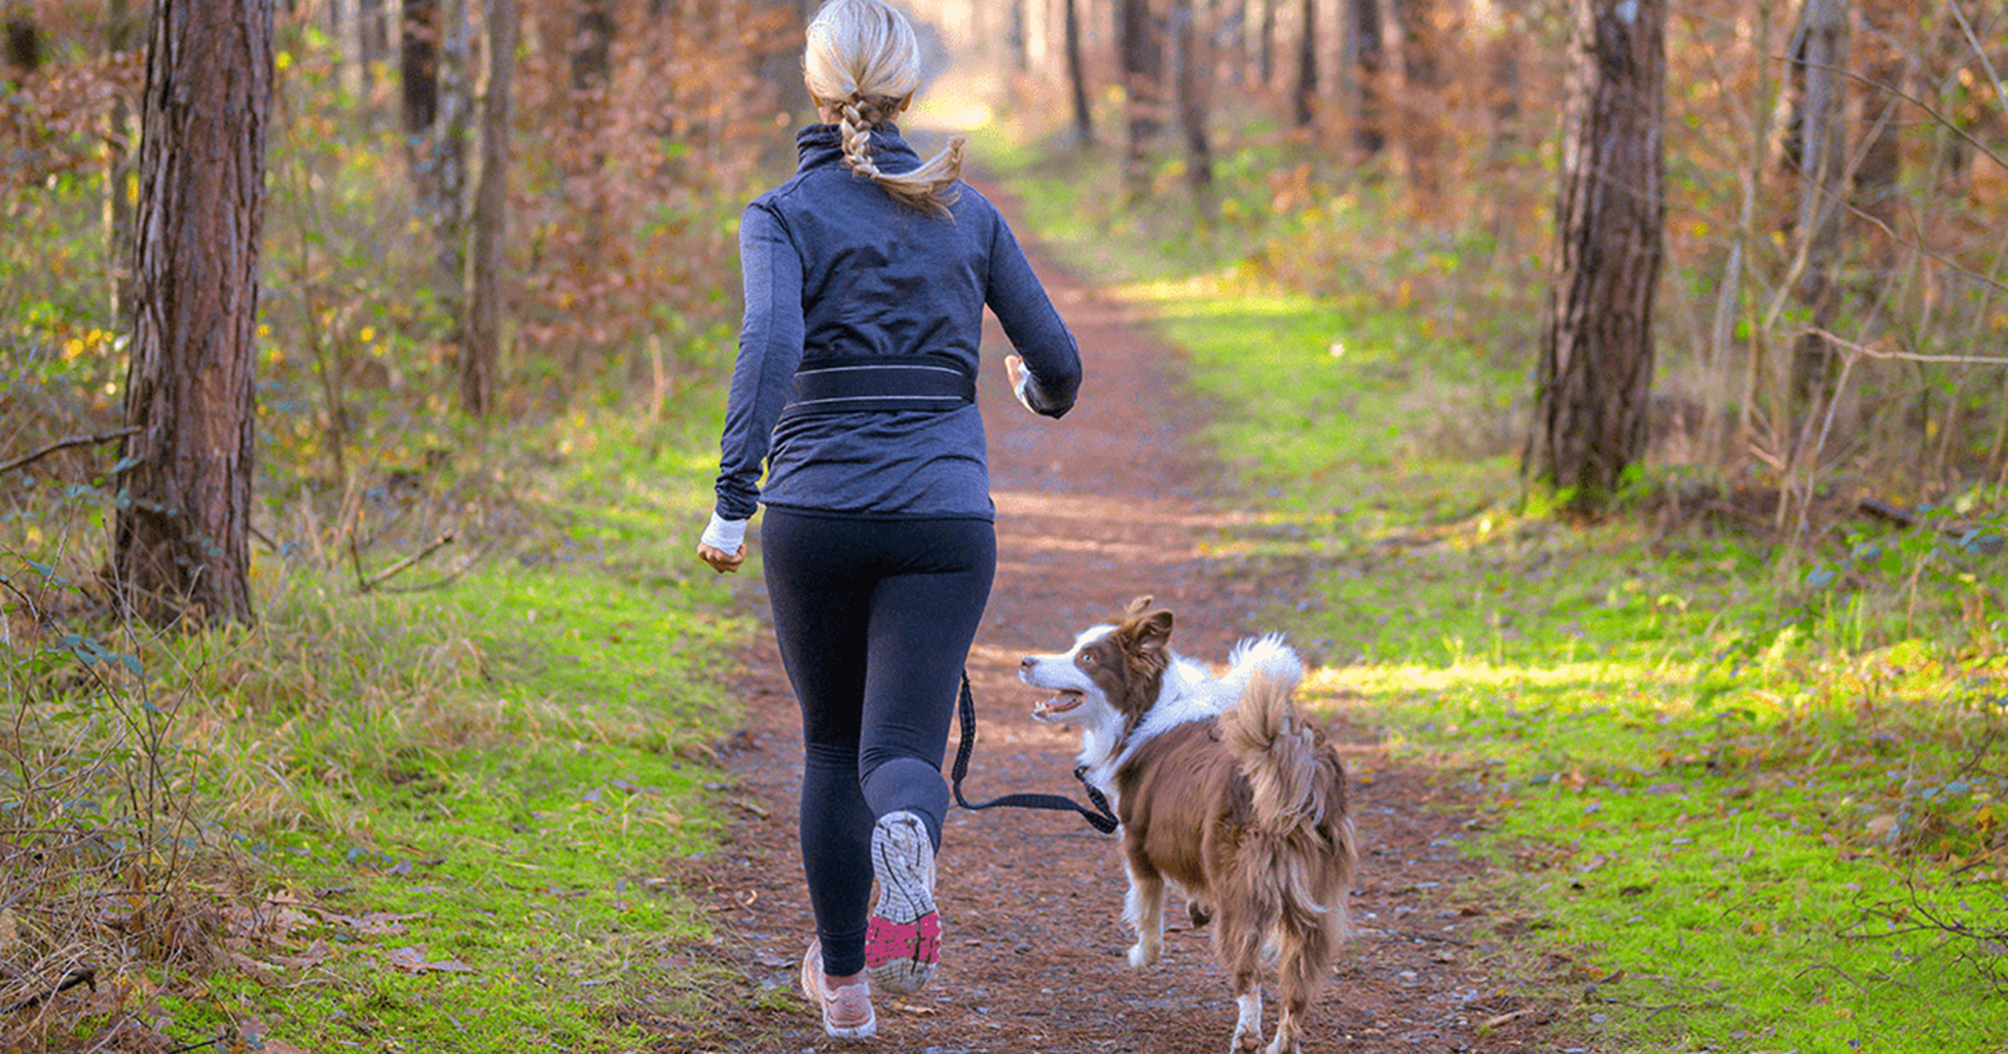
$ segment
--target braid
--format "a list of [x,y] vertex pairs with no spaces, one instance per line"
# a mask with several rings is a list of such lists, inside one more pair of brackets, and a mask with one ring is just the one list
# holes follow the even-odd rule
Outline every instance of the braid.
[[871,157],[870,134],[879,115],[879,108],[869,100],[855,96],[841,104],[839,126],[846,162],[849,168],[858,174],[877,181],[882,175]]
[[881,170],[872,157],[870,133],[889,116],[896,114],[905,106],[906,99],[853,93],[851,97],[837,104],[839,133],[846,166],[858,175],[872,180],[901,202],[922,211],[944,216],[959,195],[958,184],[966,141],[958,137],[933,158],[910,172],[890,173]]

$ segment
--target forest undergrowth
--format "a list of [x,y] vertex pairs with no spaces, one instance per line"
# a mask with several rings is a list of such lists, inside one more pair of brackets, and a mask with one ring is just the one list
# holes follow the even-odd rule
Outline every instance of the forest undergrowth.
[[[1998,1052],[2008,1044],[1999,1004],[2008,991],[2008,690],[2003,687],[2008,571],[2001,559],[2008,495],[1986,475],[1943,487],[1849,473],[1822,479],[1803,534],[1781,515],[1778,476],[1688,456],[1678,420],[1657,420],[1654,454],[1612,513],[1594,521],[1567,519],[1519,474],[1540,308],[1539,254],[1508,253],[1480,224],[1418,216],[1396,187],[1333,168],[1295,185],[1276,181],[1302,146],[1259,127],[1220,146],[1215,183],[1192,209],[1180,161],[1161,162],[1151,201],[1125,204],[1116,157],[1032,128],[987,155],[1039,234],[1078,267],[1106,275],[1189,356],[1189,381],[1207,412],[1206,441],[1257,521],[1217,539],[1220,572],[1302,585],[1247,616],[1250,627],[1284,629],[1319,662],[1310,690],[1324,713],[1377,728],[1400,754],[1430,764],[1474,808],[1492,878],[1443,898],[1491,917],[1497,942],[1482,946],[1617,1050]],[[1337,265],[1306,272],[1303,257]]]

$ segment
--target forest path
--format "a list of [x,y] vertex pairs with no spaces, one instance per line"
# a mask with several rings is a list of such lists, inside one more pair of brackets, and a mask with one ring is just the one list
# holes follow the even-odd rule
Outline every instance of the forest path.
[[[1032,722],[1034,694],[1014,677],[1020,655],[1063,648],[1082,627],[1107,620],[1136,595],[1148,593],[1179,616],[1173,647],[1217,667],[1235,641],[1254,632],[1251,597],[1290,590],[1291,582],[1237,580],[1211,566],[1205,549],[1235,515],[1206,484],[1212,470],[1187,440],[1194,413],[1180,403],[1179,357],[1127,306],[1046,258],[1028,239],[1028,253],[1082,347],[1086,376],[1078,407],[1059,423],[1027,414],[1012,401],[992,354],[979,385],[989,441],[1000,550],[997,583],[968,665],[981,729],[966,791],[974,801],[1013,791],[1079,792],[1070,775],[1079,733]],[[937,1054],[992,1052],[1196,1054],[1226,1050],[1234,1021],[1233,1000],[1205,933],[1182,928],[1168,934],[1163,962],[1145,973],[1126,966],[1130,937],[1120,922],[1126,882],[1116,843],[1070,814],[1014,810],[956,811],[946,824],[938,894],[944,921],[943,963],[930,986],[910,1000],[878,995],[879,1050]],[[1562,1049],[1546,1009],[1502,993],[1486,911],[1453,891],[1476,872],[1459,848],[1467,834],[1455,809],[1443,807],[1433,775],[1388,757],[1371,732],[1339,717],[1327,721],[1350,769],[1362,863],[1352,905],[1359,931],[1310,1017],[1308,1051],[1489,1052]],[[711,992],[698,1018],[635,1014],[660,1034],[659,1051],[774,1054],[849,1048],[828,1039],[797,989],[797,965],[813,929],[795,839],[801,751],[797,712],[769,633],[762,631],[746,658],[747,732],[727,758],[740,809],[722,848],[681,876],[716,920],[720,940],[691,954],[737,979],[728,991]],[[993,323],[986,348],[1006,345]]]

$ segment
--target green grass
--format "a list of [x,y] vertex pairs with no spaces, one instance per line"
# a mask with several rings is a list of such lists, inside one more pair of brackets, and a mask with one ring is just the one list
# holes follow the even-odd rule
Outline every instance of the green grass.
[[[222,959],[94,953],[132,989],[124,1005],[81,1014],[45,1042],[60,1050],[134,1011],[180,1043],[235,1029],[317,1051],[347,1048],[476,1051],[641,1047],[645,1038],[612,1013],[623,1006],[663,1015],[694,1015],[717,982],[686,950],[711,938],[706,916],[677,883],[678,862],[712,851],[726,820],[714,744],[739,727],[740,712],[723,685],[753,622],[723,583],[686,553],[709,505],[710,441],[723,408],[715,390],[691,391],[669,424],[651,428],[616,406],[498,430],[430,484],[440,493],[506,493],[510,530],[466,539],[484,549],[457,578],[440,574],[454,550],[365,594],[344,562],[315,564],[312,544],[281,534],[286,558],[262,554],[254,571],[260,626],[195,636],[106,635],[100,646],[141,666],[135,678],[122,658],[95,663],[104,687],[78,695],[72,675],[89,646],[46,640],[35,654],[14,651],[7,682],[54,706],[22,709],[9,750],[78,734],[74,755],[126,758],[124,765],[97,764],[65,803],[0,782],[9,813],[31,806],[115,838],[114,873],[179,877],[210,914]],[[122,802],[154,765],[175,825],[140,848],[150,830]],[[90,929],[31,897],[13,913],[31,935],[69,929],[73,947],[89,947]],[[379,566],[418,533],[390,531]],[[133,728],[150,729],[158,748],[137,749]]]
[[[1482,241],[1429,230],[1328,206],[1326,248],[1358,289],[1311,295],[1284,286],[1254,258],[1190,253],[1176,233],[1103,220],[1082,189],[1108,183],[1098,158],[1065,159],[1028,147],[999,159],[1033,229],[1058,241],[1071,264],[1127,279],[1119,294],[1152,310],[1166,336],[1189,353],[1188,382],[1205,409],[1204,438],[1256,520],[1215,540],[1225,572],[1303,584],[1253,615],[1252,626],[1284,629],[1324,665],[1308,684],[1312,706],[1380,729],[1398,758],[1435,767],[1469,799],[1492,878],[1477,892],[1499,923],[1498,961],[1521,962],[1520,986],[1555,998],[1603,1050],[1995,1052],[2008,1043],[2008,729],[2001,685],[2008,568],[1963,538],[1853,524],[1833,546],[1785,551],[1723,519],[1655,519],[1653,496],[1701,481],[1652,467],[1617,515],[1597,525],[1559,522],[1520,483],[1516,464],[1531,357],[1524,293],[1477,312],[1464,281],[1488,281],[1487,260],[1450,261],[1431,285],[1371,235],[1476,252]],[[2001,533],[2002,495],[1982,490],[1946,502],[1945,519]]]

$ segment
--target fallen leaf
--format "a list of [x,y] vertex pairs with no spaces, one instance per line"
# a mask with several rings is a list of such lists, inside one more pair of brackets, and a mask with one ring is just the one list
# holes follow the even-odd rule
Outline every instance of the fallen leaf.
[[404,947],[389,952],[389,964],[398,969],[417,974],[432,972],[472,972],[474,968],[458,959],[429,961],[423,947]]

